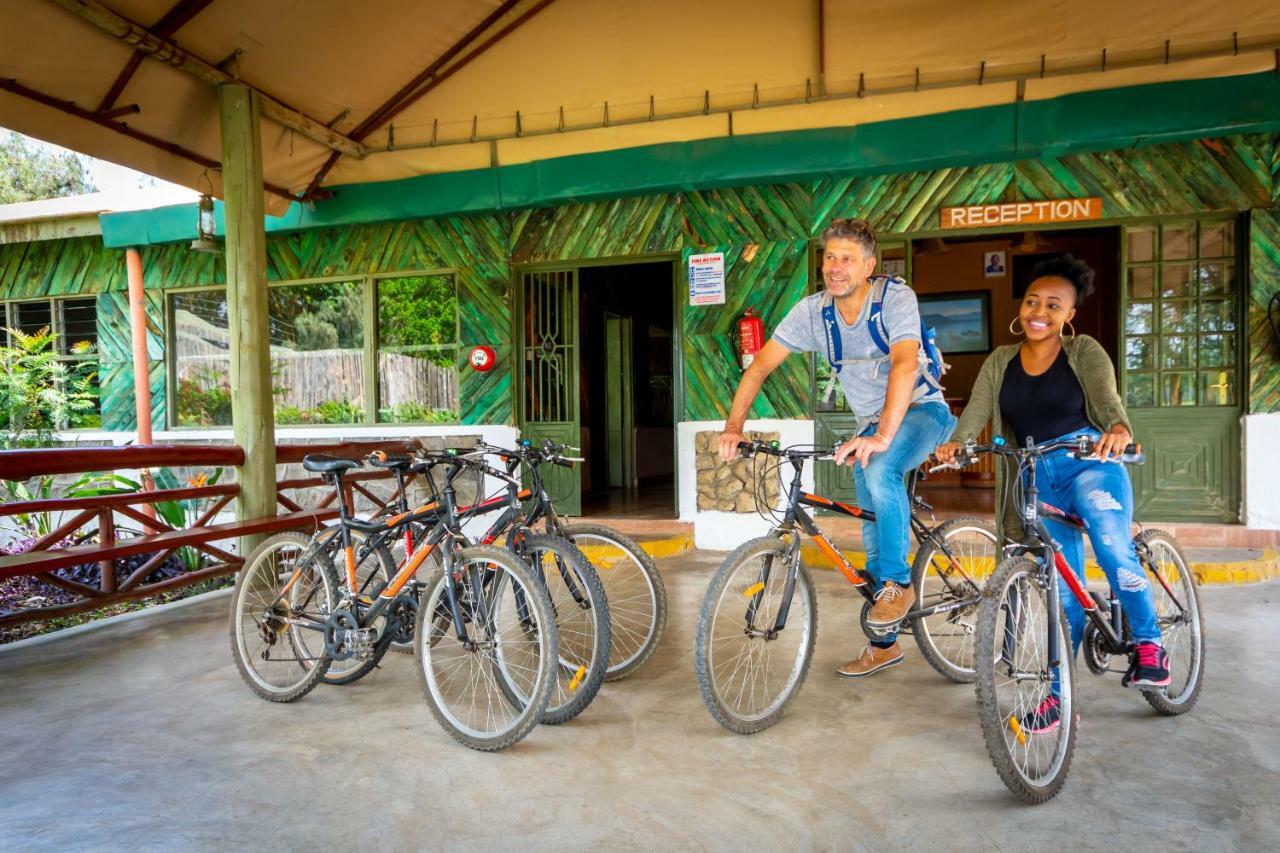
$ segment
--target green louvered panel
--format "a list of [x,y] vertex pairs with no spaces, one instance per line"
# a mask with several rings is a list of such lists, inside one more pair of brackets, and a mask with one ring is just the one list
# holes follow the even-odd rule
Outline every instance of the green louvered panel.
[[162,246],[148,247],[142,250],[144,288],[172,288],[226,284],[224,255],[192,251],[186,243]]
[[[108,430],[133,430],[137,428],[132,364],[128,362],[101,363],[99,370],[99,378],[101,389],[102,428]],[[162,361],[151,361],[148,365],[150,380],[153,430],[165,429],[165,367]]]
[[[100,362],[132,362],[132,336],[128,295],[124,290],[99,294],[97,301],[98,352]],[[154,290],[145,293],[145,309],[147,328],[147,355],[149,360],[164,360],[164,346],[162,295]]]
[[522,264],[549,261],[572,260],[647,255],[678,251],[684,245],[679,195],[661,194],[521,211],[513,219],[513,263]]
[[1269,301],[1275,293],[1280,292],[1280,212],[1273,210],[1253,210],[1251,218],[1250,249],[1250,266],[1251,276],[1248,309],[1249,411],[1253,413],[1280,412],[1280,342],[1275,341],[1266,314]]
[[124,252],[102,248],[101,239],[95,237],[61,239],[0,245],[0,298],[9,299],[90,294],[125,286]]
[[683,198],[683,212],[686,236],[690,245],[727,245],[803,238],[807,234],[809,211],[812,203],[809,188],[799,184],[730,188],[686,193]]
[[[767,337],[796,302],[806,294],[808,241],[797,240],[761,244],[750,263],[742,259],[742,246],[710,246],[696,251],[725,251],[726,305],[684,306],[685,420],[715,420],[724,418],[742,373],[738,351],[737,321],[749,306],[760,311]],[[790,357],[766,382],[751,411],[751,417],[798,418],[807,416],[809,393],[808,363],[804,358]]]
[[814,189],[812,213],[809,222],[810,234],[818,236],[833,217],[852,217],[866,219],[880,233],[895,233],[937,229],[938,210],[947,206],[987,203],[1000,201],[1013,181],[1013,167],[1009,164],[947,169],[925,172],[833,179],[818,182]]

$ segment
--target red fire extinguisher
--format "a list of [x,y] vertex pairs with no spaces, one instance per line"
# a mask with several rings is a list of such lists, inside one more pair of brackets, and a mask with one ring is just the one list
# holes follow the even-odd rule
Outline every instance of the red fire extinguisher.
[[738,330],[742,367],[745,371],[753,362],[755,354],[762,348],[764,341],[764,336],[762,320],[753,308],[748,308],[745,314],[738,320]]

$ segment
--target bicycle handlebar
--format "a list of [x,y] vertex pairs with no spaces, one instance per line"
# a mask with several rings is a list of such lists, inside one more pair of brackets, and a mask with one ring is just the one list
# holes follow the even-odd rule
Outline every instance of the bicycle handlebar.
[[739,442],[737,449],[740,458],[748,458],[757,453],[792,460],[801,459],[824,460],[833,458],[833,451],[814,448],[805,450],[793,447],[783,448],[778,441],[768,441],[755,440],[746,442]]
[[[998,439],[991,444],[979,445],[973,442],[967,442],[954,462],[938,464],[929,468],[930,473],[950,469],[957,470],[976,461],[978,454],[987,453],[1013,458],[1024,459],[1063,450],[1070,451],[1069,455],[1077,459],[1092,456],[1096,446],[1094,440],[1085,435],[1071,440],[1061,440],[1023,447],[1009,445]],[[1140,444],[1129,444],[1120,455],[1099,461],[1136,465],[1145,463],[1145,457]]]

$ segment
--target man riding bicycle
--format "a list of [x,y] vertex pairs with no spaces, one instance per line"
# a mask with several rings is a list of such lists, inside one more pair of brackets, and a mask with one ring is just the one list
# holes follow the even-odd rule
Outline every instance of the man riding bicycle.
[[[838,668],[837,675],[852,678],[867,677],[904,659],[894,630],[914,604],[908,560],[910,509],[904,476],[923,462],[932,448],[949,438],[956,423],[937,385],[921,386],[921,326],[915,293],[900,279],[871,276],[876,264],[876,239],[870,224],[858,219],[834,219],[822,235],[824,291],[801,300],[790,311],[744,373],[734,397],[726,426],[717,443],[721,457],[728,462],[736,455],[750,408],[766,378],[793,352],[823,352],[832,364],[845,398],[859,422],[854,436],[836,449],[835,461],[853,466],[859,505],[875,513],[876,522],[862,522],[867,568],[879,587],[866,625],[885,632],[880,640],[871,641],[858,657]],[[885,340],[883,349],[872,328],[872,309],[878,307]]]

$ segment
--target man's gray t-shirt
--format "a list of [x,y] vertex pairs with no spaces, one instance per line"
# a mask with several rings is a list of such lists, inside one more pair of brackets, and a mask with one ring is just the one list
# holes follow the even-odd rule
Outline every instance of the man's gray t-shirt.
[[[821,315],[825,291],[805,298],[795,305],[774,331],[773,338],[792,352],[818,352],[820,360],[828,357],[826,336]],[[881,363],[870,361],[843,365],[838,374],[838,380],[847,402],[855,415],[866,418],[876,415],[883,409],[889,374],[888,360]],[[882,318],[890,346],[904,340],[920,341],[920,318],[916,295],[909,287],[897,280],[891,280],[886,287],[882,307]],[[846,324],[839,310],[834,312],[841,335],[841,359],[880,359],[885,355],[871,337],[868,327],[871,300],[869,295],[855,324]],[[942,393],[931,389],[921,400],[943,400]]]

